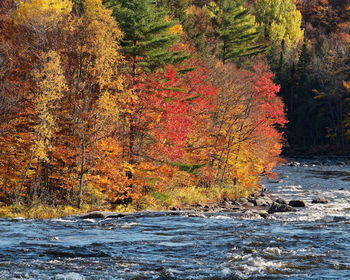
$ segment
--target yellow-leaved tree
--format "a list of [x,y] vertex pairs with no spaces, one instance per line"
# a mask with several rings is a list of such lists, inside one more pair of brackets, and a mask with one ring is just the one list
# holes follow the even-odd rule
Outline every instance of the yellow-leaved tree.
[[24,184],[27,178],[28,172],[32,165],[34,159],[36,159],[43,167],[45,173],[47,173],[47,163],[49,160],[49,155],[52,151],[52,139],[55,131],[58,129],[56,121],[60,107],[59,103],[63,96],[64,92],[68,90],[63,72],[59,55],[54,51],[50,51],[47,53],[42,53],[40,56],[40,65],[33,72],[33,76],[36,83],[36,91],[34,99],[34,106],[38,119],[38,123],[34,128],[36,132],[36,138],[33,144],[30,157],[22,178],[16,198],[16,204],[18,204],[23,191]]
[[72,10],[73,4],[71,0],[30,0],[32,1],[17,0],[18,7],[15,12],[14,17],[15,22],[23,24],[24,23],[30,24],[34,26],[39,26],[45,29],[52,27],[63,21],[67,20]]
[[70,88],[69,94],[63,103],[64,108],[72,118],[62,120],[66,123],[62,123],[62,133],[69,130],[71,146],[65,150],[65,159],[74,158],[75,165],[71,165],[69,172],[77,174],[77,184],[73,183],[72,187],[78,184],[77,204],[80,208],[82,200],[83,187],[103,175],[93,167],[100,160],[106,160],[102,151],[99,150],[101,142],[108,141],[112,134],[117,133],[118,119],[121,111],[128,99],[128,95],[124,92],[122,84],[123,80],[122,76],[118,71],[118,66],[122,60],[119,50],[119,41],[122,34],[110,11],[103,7],[101,0],[85,0],[83,7],[84,13],[74,19],[72,29],[73,31],[68,39],[69,45],[66,50],[66,61],[65,61]]
[[[21,85],[14,91],[13,96],[21,96],[24,110],[13,116],[10,126],[0,139],[0,146],[6,157],[1,161],[0,166],[9,165],[8,171],[1,169],[0,187],[9,198],[14,200],[16,204],[23,202],[29,204],[38,199],[41,203],[73,203],[81,207],[84,190],[96,193],[100,178],[108,181],[108,174],[113,171],[106,167],[106,157],[113,151],[119,151],[117,136],[114,142],[110,139],[118,134],[119,117],[129,96],[123,89],[123,78],[118,66],[122,60],[119,44],[122,34],[110,11],[104,8],[101,0],[88,0],[78,3],[67,0],[38,0],[26,1],[18,1],[12,12],[12,28],[20,33],[22,38],[12,31],[9,41],[14,46],[11,61],[17,76],[13,75],[12,80],[18,79]],[[122,162],[118,162],[118,156],[114,154],[110,157],[116,160],[115,164],[107,165],[123,171]],[[107,192],[115,182],[112,179],[102,191]],[[107,143],[112,143],[117,146],[111,150]]]

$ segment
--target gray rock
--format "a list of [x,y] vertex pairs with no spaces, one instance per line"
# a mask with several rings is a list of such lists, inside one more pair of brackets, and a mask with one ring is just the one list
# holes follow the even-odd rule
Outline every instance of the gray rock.
[[279,180],[275,179],[272,179],[267,182],[269,183],[279,183]]
[[256,199],[254,204],[257,206],[266,207],[270,206],[274,203],[273,202],[270,198],[266,197],[261,197]]
[[121,218],[126,216],[128,214],[118,213],[116,214],[108,215],[107,218]]
[[285,204],[273,203],[273,205],[269,208],[268,213],[273,214],[271,213],[282,212],[296,212],[297,210],[293,207],[289,205]]
[[249,202],[244,205],[246,207],[254,207],[255,206],[254,203]]
[[251,210],[247,210],[246,212],[242,213],[240,217],[244,219],[260,219],[263,217],[260,215],[258,214],[260,213],[254,212]]
[[292,200],[289,202],[289,206],[296,207],[306,207],[306,203],[304,201],[300,200]]
[[287,201],[282,198],[277,198],[275,201],[276,203],[281,204],[288,204]]
[[235,201],[240,205],[244,205],[248,203],[248,199],[243,197],[240,198]]
[[258,213],[262,218],[267,219],[269,215],[269,213],[265,211],[259,211]]
[[105,219],[108,215],[108,213],[107,212],[95,211],[96,212],[91,212],[84,215],[79,218],[83,219]]
[[251,194],[248,196],[248,201],[253,200],[254,200],[262,195],[261,194],[260,192],[255,192]]
[[318,197],[320,198],[313,199],[312,202],[314,204],[325,204],[329,203],[329,199],[328,201],[325,197]]

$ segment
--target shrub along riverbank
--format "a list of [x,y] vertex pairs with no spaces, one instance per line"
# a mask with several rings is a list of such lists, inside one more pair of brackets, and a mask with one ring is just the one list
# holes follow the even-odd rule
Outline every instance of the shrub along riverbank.
[[137,201],[119,205],[111,204],[102,197],[90,197],[90,204],[84,202],[80,208],[70,206],[58,205],[56,206],[34,202],[29,205],[23,204],[7,206],[4,205],[0,206],[0,218],[16,218],[20,217],[27,218],[37,218],[41,219],[62,217],[83,214],[93,211],[131,212],[152,210],[163,211],[175,209],[180,210],[193,209],[199,205],[212,205],[213,207],[225,201],[233,201],[241,197],[247,197],[250,193],[254,192],[256,188],[249,189],[236,186],[234,187],[213,187],[209,189],[194,187],[186,187],[160,192],[153,192],[143,199]]

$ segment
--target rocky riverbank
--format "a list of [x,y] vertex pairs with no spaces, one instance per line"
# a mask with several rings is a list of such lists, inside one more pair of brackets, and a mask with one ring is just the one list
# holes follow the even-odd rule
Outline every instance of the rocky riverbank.
[[[224,213],[227,215],[253,219],[260,218],[266,219],[276,212],[296,212],[298,208],[307,207],[306,201],[296,200],[287,201],[281,198],[275,196],[270,192],[263,189],[252,194],[245,198],[244,197],[233,200],[224,199],[224,200],[217,203],[207,204],[198,204],[190,207],[186,207],[182,209],[174,207],[166,211],[153,211],[131,212],[123,213],[99,211],[91,212],[81,216],[82,219],[99,218],[103,219],[108,218],[115,218],[129,216],[137,217],[142,215],[153,216],[172,216],[176,215],[199,216],[210,216],[211,214]],[[311,203],[327,203],[328,201],[324,198],[318,198]]]

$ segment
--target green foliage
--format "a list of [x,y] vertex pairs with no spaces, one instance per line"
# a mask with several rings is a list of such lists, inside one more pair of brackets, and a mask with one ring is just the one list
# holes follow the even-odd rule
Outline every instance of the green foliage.
[[255,23],[255,18],[250,13],[250,11],[243,6],[244,1],[242,0],[237,1],[223,0],[219,2],[219,8],[213,3],[208,7],[212,14],[211,20],[218,37],[222,41],[218,55],[223,62],[234,61],[243,56],[247,56],[257,54],[266,50],[262,45],[255,43],[260,33],[256,24]]
[[169,11],[175,18],[179,19],[182,24],[186,19],[186,12],[190,5],[191,0],[157,0],[157,6],[164,7],[166,7]]
[[190,173],[194,173],[195,171],[196,170],[206,165],[205,163],[203,164],[193,164],[177,162],[172,162],[171,165],[174,166],[179,167],[177,168],[181,171],[184,171]]
[[113,11],[112,15],[116,18],[124,35],[121,43],[123,52],[127,60],[131,61],[132,70],[132,74],[136,76],[137,66],[147,71],[152,71],[165,65],[179,62],[188,57],[181,51],[168,51],[175,43],[179,41],[180,36],[171,32],[171,27],[175,26],[177,22],[170,19],[166,10],[160,7],[156,7],[153,0],[105,0],[105,5]]
[[248,188],[237,185],[235,185],[228,183],[224,183],[226,184],[215,185],[210,188],[205,188],[193,186],[173,188],[167,188],[162,192],[153,192],[152,195],[155,200],[153,208],[157,209],[161,209],[175,207],[184,208],[194,206],[198,204],[207,204],[216,203],[225,199],[233,200],[242,197],[246,197],[257,189],[253,188]]
[[308,72],[309,74],[310,69],[310,65],[311,59],[310,54],[307,47],[307,44],[304,42],[302,46],[301,51],[297,65],[297,72],[298,86],[301,87],[307,82]]

